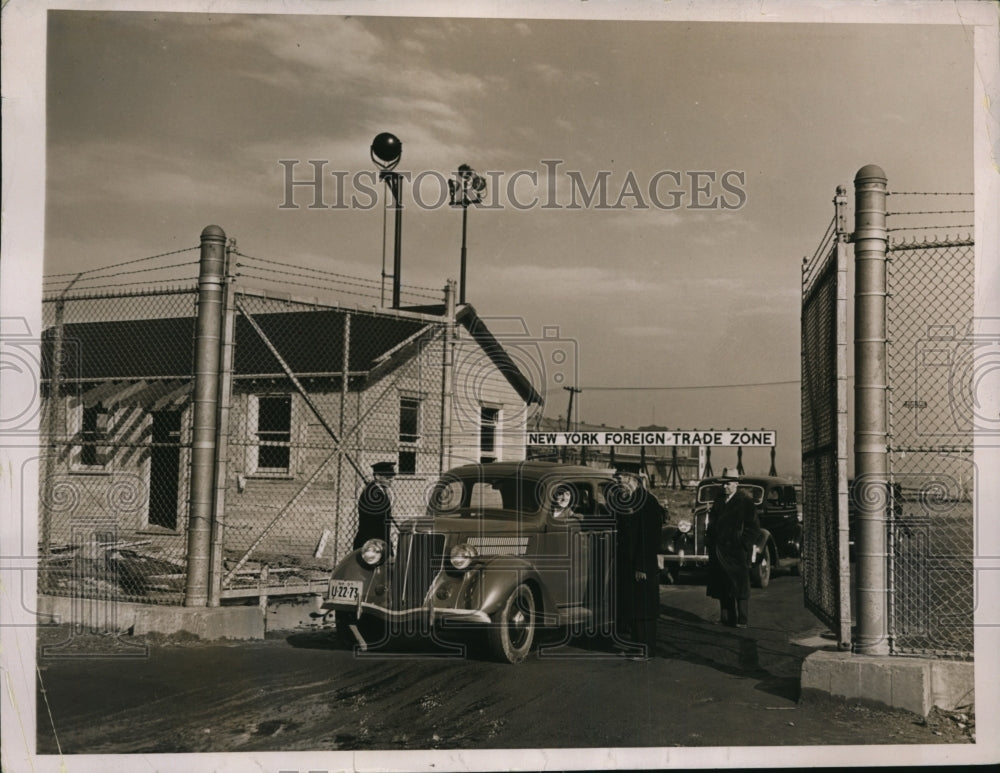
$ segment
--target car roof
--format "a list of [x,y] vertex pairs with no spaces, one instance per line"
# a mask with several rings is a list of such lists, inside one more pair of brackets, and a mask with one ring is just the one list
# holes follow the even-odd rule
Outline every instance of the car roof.
[[[757,485],[766,488],[779,485],[786,485],[790,486],[795,484],[790,479],[774,476],[741,476],[737,482],[741,485]],[[717,484],[721,484],[725,479],[718,477],[714,477],[701,480],[698,485]]]
[[553,462],[533,461],[503,462],[495,462],[463,465],[453,468],[447,472],[454,475],[482,474],[487,476],[498,475],[512,475],[517,474],[528,477],[546,477],[552,475],[564,475],[572,477],[591,477],[612,479],[613,471],[605,468],[599,468],[580,465],[570,465]]

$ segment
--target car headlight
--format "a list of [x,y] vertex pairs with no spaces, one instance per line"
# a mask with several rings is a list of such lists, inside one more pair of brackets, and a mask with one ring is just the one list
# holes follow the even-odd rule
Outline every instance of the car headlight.
[[465,542],[454,546],[450,549],[449,559],[451,564],[455,569],[464,570],[470,565],[472,561],[478,554],[475,548]]
[[362,546],[359,555],[362,562],[371,567],[377,566],[383,561],[387,553],[387,545],[382,539],[368,539]]
[[677,529],[682,533],[687,533],[691,531],[692,525],[690,520],[685,519],[678,522]]

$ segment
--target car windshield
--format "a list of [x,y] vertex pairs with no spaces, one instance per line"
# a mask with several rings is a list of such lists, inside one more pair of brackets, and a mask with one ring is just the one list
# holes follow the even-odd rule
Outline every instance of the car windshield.
[[542,501],[543,487],[540,481],[510,474],[481,477],[448,475],[439,480],[432,489],[428,501],[428,515],[459,515],[467,517],[478,517],[488,513],[490,517],[517,518],[519,513],[534,514],[539,510]]
[[[705,504],[711,504],[715,499],[724,494],[723,484],[719,483],[703,484],[698,490],[697,499],[698,503]],[[760,486],[745,484],[739,484],[738,489],[751,497],[755,503],[759,505],[763,502],[764,489]]]

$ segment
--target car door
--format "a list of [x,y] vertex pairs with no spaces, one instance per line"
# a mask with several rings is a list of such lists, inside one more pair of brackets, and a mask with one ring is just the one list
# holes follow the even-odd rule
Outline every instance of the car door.
[[[560,611],[565,612],[571,608],[583,605],[589,584],[590,556],[587,533],[583,526],[587,513],[581,513],[571,518],[555,518],[548,507],[541,520],[542,530],[539,535],[538,551],[535,557],[536,568]],[[596,500],[593,486],[590,481],[576,480],[553,480],[547,487],[546,502],[551,501],[551,492],[559,486],[568,486],[572,491],[572,506],[575,513],[579,509],[596,511]]]

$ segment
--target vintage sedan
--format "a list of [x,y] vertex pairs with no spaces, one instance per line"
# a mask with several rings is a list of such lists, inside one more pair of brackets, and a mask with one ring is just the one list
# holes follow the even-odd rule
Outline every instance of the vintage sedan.
[[399,520],[396,547],[374,538],[342,560],[332,572],[324,608],[334,613],[338,637],[346,644],[368,648],[402,634],[431,635],[440,628],[484,630],[493,655],[513,664],[524,659],[532,647],[538,628],[566,626],[578,632],[607,633],[612,628],[610,597],[614,555],[614,530],[604,495],[614,483],[611,471],[545,462],[502,462],[461,466],[445,473],[429,491],[426,516]]
[[[756,555],[751,567],[751,582],[756,587],[768,587],[772,569],[785,569],[798,574],[802,542],[802,517],[798,502],[796,487],[791,480],[770,476],[742,476],[738,487],[753,499],[761,528],[761,534],[756,545]],[[713,501],[724,491],[722,478],[708,478],[699,482],[691,516],[663,528],[659,559],[662,579],[675,582],[682,568],[704,566],[709,561],[704,541],[709,512]]]

